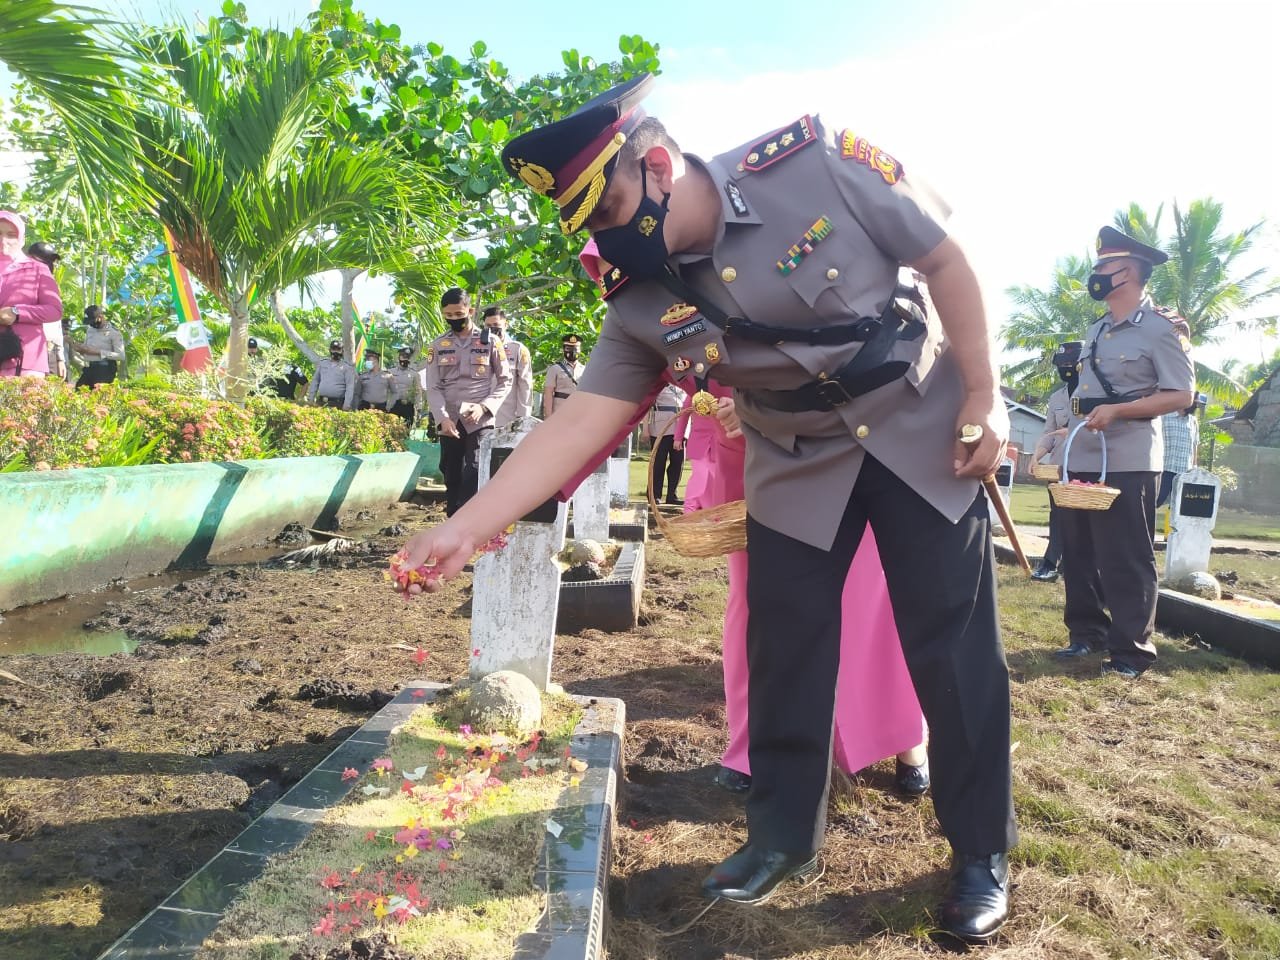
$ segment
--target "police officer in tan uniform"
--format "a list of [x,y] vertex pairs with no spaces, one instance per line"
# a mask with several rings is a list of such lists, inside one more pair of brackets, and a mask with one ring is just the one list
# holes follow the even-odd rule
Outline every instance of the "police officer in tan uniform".
[[356,394],[359,410],[373,409],[390,410],[391,404],[391,377],[389,372],[383,369],[379,352],[372,348],[366,349],[362,368],[358,376]]
[[483,315],[484,323],[491,336],[501,342],[513,378],[511,388],[495,417],[495,427],[501,428],[520,418],[530,416],[532,407],[532,382],[531,357],[528,349],[509,335],[506,315],[500,307],[487,307]]
[[354,403],[357,375],[353,365],[345,361],[342,341],[334,338],[329,345],[329,359],[318,361],[315,365],[315,370],[307,395],[309,402],[349,411],[354,409]]
[[119,364],[125,356],[125,347],[122,335],[109,321],[103,308],[97,304],[86,307],[84,314],[86,325],[83,342],[71,344],[71,350],[85,362],[85,366],[76,387],[92,387],[97,384],[113,382],[116,378]]
[[586,367],[579,359],[581,347],[581,340],[575,334],[568,334],[562,337],[562,360],[558,361],[546,370],[543,395],[543,419],[549,417],[559,403],[565,400],[577,390],[579,381]]
[[398,352],[397,365],[389,371],[391,400],[389,407],[390,412],[404,419],[408,425],[413,426],[418,390],[418,372],[413,367],[413,348],[403,346]]
[[1110,653],[1101,670],[1128,678],[1137,677],[1157,659],[1152,641],[1157,597],[1157,575],[1152,544],[1157,481],[1164,462],[1159,416],[1185,408],[1192,402],[1195,382],[1188,323],[1179,316],[1152,303],[1144,289],[1154,267],[1167,261],[1168,255],[1108,226],[1097,235],[1098,258],[1088,284],[1091,297],[1106,303],[1108,311],[1093,324],[1086,337],[1068,428],[1084,424],[1064,453],[1070,478],[1094,483],[1100,479],[1105,449],[1106,484],[1122,491],[1107,511],[1062,509],[1063,569],[1066,591],[1064,618],[1070,643],[1056,655],[1067,658],[1084,657],[1101,648]]
[[473,309],[468,294],[459,288],[451,288],[442,296],[441,309],[450,330],[435,339],[429,347],[423,371],[424,385],[429,407],[438,425],[441,448],[441,469],[446,483],[446,513],[451,516],[476,493],[478,482],[478,454],[483,432],[493,427],[495,416],[511,387],[512,377],[501,342],[478,329],[472,322]]
[[[661,125],[637,108],[652,79],[639,76],[559,121],[515,138],[502,154],[509,172],[559,205],[562,231],[591,230],[603,259],[617,266],[601,336],[577,392],[524,441],[471,505],[440,527],[418,534],[405,545],[409,564],[434,559],[443,578],[457,574],[477,545],[550,495],[627,424],[663,368],[732,385],[747,445],[751,787],[747,800],[748,843],[712,872],[702,886],[706,895],[757,903],[788,878],[813,868],[825,827],[842,587],[867,520],[876,533],[906,660],[930,727],[935,810],[953,849],[952,883],[937,919],[952,934],[972,942],[988,940],[1007,918],[1008,850],[1016,840],[1011,798],[1009,678],[999,637],[988,507],[979,482],[999,464],[1009,431],[977,281],[959,245],[945,233],[941,206],[891,154],[853,129],[830,131],[810,115],[708,161],[683,153]],[[904,262],[925,275],[940,321],[932,320],[897,279]]]
[[[1070,413],[1070,399],[1078,380],[1077,366],[1083,341],[1070,341],[1059,344],[1051,360],[1064,384],[1051,394],[1047,401],[1045,426],[1034,452],[1034,463],[1052,465],[1061,464],[1055,453],[1061,450],[1066,434]],[[1058,510],[1050,496],[1049,503],[1050,513],[1049,536],[1045,554],[1037,568],[1031,575],[1032,579],[1043,582],[1055,582],[1059,577],[1058,565],[1061,558],[1062,540]]]

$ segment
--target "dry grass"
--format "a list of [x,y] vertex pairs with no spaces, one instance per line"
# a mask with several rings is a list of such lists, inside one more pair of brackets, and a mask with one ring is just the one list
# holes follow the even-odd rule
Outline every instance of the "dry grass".
[[[1014,852],[1014,916],[997,943],[981,953],[1010,960],[1134,958],[1276,960],[1280,947],[1280,675],[1160,636],[1161,663],[1137,683],[1097,677],[1098,662],[1065,668],[1049,656],[1063,641],[1060,587],[1035,584],[1002,570],[1002,618],[1014,684],[1015,793],[1023,840]],[[740,804],[717,796],[709,781],[722,734],[702,718],[675,711],[633,722],[628,730],[628,776],[617,840],[610,952],[612,960],[818,960],[918,958],[944,955],[956,948],[936,931],[930,913],[943,890],[948,851],[928,803],[904,803],[889,793],[890,763],[834,786],[820,879],[794,883],[757,908],[720,903],[683,931],[703,907],[698,888],[706,869],[746,839]],[[684,581],[689,610],[715,606],[714,579],[698,576]],[[684,621],[689,648],[706,649],[702,624]],[[649,623],[657,643],[678,623],[671,617]],[[658,570],[684,563],[660,546],[654,552]]]

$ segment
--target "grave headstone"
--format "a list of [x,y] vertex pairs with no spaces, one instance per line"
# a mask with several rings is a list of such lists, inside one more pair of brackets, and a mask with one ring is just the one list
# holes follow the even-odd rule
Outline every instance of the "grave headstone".
[[632,449],[632,434],[629,433],[625,439],[610,456],[608,463],[610,506],[618,508],[626,507],[630,500],[630,465]]
[[1216,521],[1220,497],[1220,482],[1214,474],[1200,468],[1193,468],[1181,474],[1176,480],[1171,501],[1170,529],[1165,556],[1165,579],[1171,582],[1177,582],[1190,573],[1208,570],[1212,545],[1212,531]]
[[579,539],[589,539],[603,542],[609,539],[610,482],[609,469],[609,459],[605,459],[591,475],[587,475],[572,497],[574,538]]
[[[566,504],[550,499],[514,524],[504,550],[484,554],[475,562],[471,622],[472,652],[469,663],[469,675],[476,679],[501,670],[513,670],[529,678],[542,691],[549,684],[562,570],[552,559],[563,545],[566,525]],[[480,442],[479,484],[485,485],[519,443],[539,422],[533,418],[519,418],[507,427],[490,431]]]

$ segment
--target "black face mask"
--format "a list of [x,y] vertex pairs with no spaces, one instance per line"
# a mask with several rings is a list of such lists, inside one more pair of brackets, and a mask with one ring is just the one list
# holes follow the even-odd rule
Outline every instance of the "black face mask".
[[1103,301],[1113,292],[1120,287],[1125,286],[1128,281],[1114,282],[1115,273],[1111,274],[1102,274],[1094,272],[1088,279],[1088,294],[1096,301]]
[[651,279],[661,272],[669,255],[666,247],[663,228],[671,194],[665,192],[660,205],[647,195],[647,169],[642,160],[642,196],[635,213],[627,224],[593,232],[600,258],[612,264],[630,277],[640,280]]
[[1059,366],[1057,371],[1061,380],[1069,385],[1075,382],[1078,378],[1078,373],[1075,366],[1065,367],[1067,366]]
[[104,320],[99,319],[88,321],[89,325],[97,329],[101,328],[104,324]]
[[576,361],[579,355],[579,351],[576,349],[563,349],[563,356],[567,361],[572,362]]
[[410,360],[406,358],[401,358],[399,361],[399,366],[402,368],[408,368],[410,364]]
[[445,318],[451,330],[456,334],[461,333],[467,326],[469,322],[469,318],[453,319]]
[[330,355],[331,359],[335,361],[341,361],[343,356],[341,352],[331,352]]

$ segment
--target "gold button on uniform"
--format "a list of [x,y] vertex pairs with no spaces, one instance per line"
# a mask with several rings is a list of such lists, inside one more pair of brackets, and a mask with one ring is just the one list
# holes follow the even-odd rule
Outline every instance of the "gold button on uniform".
[[724,282],[728,283],[732,282],[736,279],[737,273],[736,269],[730,266],[727,266],[721,270],[721,277]]
[[859,439],[865,439],[870,433],[869,427],[864,424],[857,427],[855,431],[855,436]]
[[828,280],[836,280],[839,276],[839,270],[833,267],[827,270],[826,276]]

